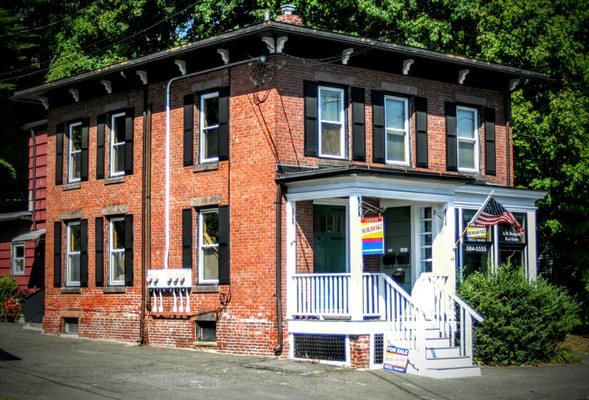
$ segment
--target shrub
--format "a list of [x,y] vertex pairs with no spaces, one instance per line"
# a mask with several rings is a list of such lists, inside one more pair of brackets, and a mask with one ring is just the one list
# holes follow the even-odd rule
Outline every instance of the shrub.
[[0,277],[0,313],[3,313],[5,301],[9,299],[15,297],[18,291],[18,285],[14,277],[10,275],[5,275]]
[[475,357],[478,362],[489,365],[510,365],[533,364],[550,361],[558,352],[558,345],[579,322],[579,304],[561,288],[550,284],[540,278],[535,282],[529,282],[522,269],[508,265],[501,265],[496,270],[484,274],[477,272],[467,277],[459,288],[459,294],[485,317],[485,321],[475,327]]

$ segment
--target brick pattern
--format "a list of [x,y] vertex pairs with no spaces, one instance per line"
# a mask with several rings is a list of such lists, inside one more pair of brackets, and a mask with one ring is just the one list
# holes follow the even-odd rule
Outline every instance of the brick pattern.
[[350,363],[352,367],[359,368],[369,368],[370,364],[370,336],[366,335],[359,336],[349,336],[350,350]]

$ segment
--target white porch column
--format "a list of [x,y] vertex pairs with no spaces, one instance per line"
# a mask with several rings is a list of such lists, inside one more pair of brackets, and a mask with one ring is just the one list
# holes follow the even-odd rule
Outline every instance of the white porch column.
[[529,281],[535,281],[537,278],[537,256],[538,258],[537,249],[537,224],[536,211],[527,212],[527,253],[528,251],[527,258],[527,273]]
[[361,217],[360,213],[361,197],[356,194],[352,194],[349,198],[348,214],[349,228],[349,250],[350,272],[351,275],[349,293],[349,306],[352,320],[363,320],[363,267]]
[[286,230],[286,295],[287,299],[286,310],[286,318],[289,320],[296,311],[296,300],[297,290],[294,284],[293,276],[296,274],[296,204],[292,201],[287,201],[285,206]]

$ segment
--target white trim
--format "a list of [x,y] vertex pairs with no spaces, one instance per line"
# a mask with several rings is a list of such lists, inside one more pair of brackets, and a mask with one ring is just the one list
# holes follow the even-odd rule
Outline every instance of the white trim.
[[73,171],[72,167],[73,161],[73,156],[79,154],[80,170],[80,174],[81,176],[82,158],[81,160],[82,149],[76,150],[72,150],[73,141],[72,138],[72,133],[73,129],[79,126],[82,130],[82,137],[83,133],[82,121],[69,124],[68,129],[68,162],[67,171],[68,183],[79,182],[81,181],[81,177],[73,177]]
[[[410,140],[409,116],[408,109],[408,98],[386,95],[384,98],[384,102],[385,140],[384,146],[385,148],[385,156],[386,164],[393,165],[410,165],[410,148],[409,144]],[[404,115],[403,122],[403,130],[387,127],[387,102],[388,100],[396,102],[402,102]],[[389,134],[404,137],[403,143],[404,149],[404,160],[388,160],[388,138]]]
[[[122,259],[124,264],[125,256],[125,248],[119,249],[114,249],[113,244],[114,222],[123,222],[124,229],[125,227],[126,229],[124,217],[118,217],[109,219],[109,232],[108,241],[109,245],[108,266],[108,271],[109,275],[108,278],[109,282],[109,286],[120,286],[125,284],[124,276],[122,280],[113,280],[114,273],[113,260],[113,253],[122,253]],[[126,232],[123,233],[126,235]]]
[[[460,106],[456,106],[456,127],[457,149],[457,161],[458,171],[463,172],[479,172],[479,146],[480,148],[479,142],[478,111],[476,108]],[[468,138],[460,137],[458,131],[459,121],[459,111],[472,112],[474,121],[473,139]],[[473,144],[473,155],[474,167],[470,168],[460,167],[460,142],[465,142]]]
[[125,139],[121,142],[115,142],[115,119],[122,117],[123,119],[123,124],[126,130],[126,120],[125,122],[126,115],[125,111],[111,115],[109,138],[109,177],[123,176],[125,174],[124,161],[122,166],[119,166],[121,170],[117,171],[114,169],[115,161],[115,151],[114,146],[122,147],[123,155],[125,150]]
[[[66,266],[65,280],[66,286],[80,286],[80,280],[75,281],[70,279],[71,277],[72,269],[70,258],[72,256],[78,256],[79,262],[78,268],[82,269],[80,264],[81,258],[81,251],[70,251],[71,245],[71,228],[74,226],[78,226],[80,230],[80,239],[81,237],[81,225],[80,221],[72,221],[67,223],[66,228],[66,247],[65,251],[66,261],[65,260]],[[80,269],[77,274],[80,275]]]
[[203,158],[203,156],[205,153],[205,139],[204,141],[205,131],[219,129],[219,125],[218,120],[216,125],[212,125],[204,128],[204,122],[206,119],[204,108],[205,108],[205,103],[207,100],[216,98],[219,99],[219,91],[204,94],[200,96],[199,107],[199,138],[198,136],[199,144],[199,163],[218,162],[218,156]]
[[[26,244],[23,240],[18,242],[12,242],[11,247],[11,271],[12,275],[16,276],[20,276],[25,275],[26,267]],[[22,264],[22,270],[16,271],[16,262],[21,260]],[[17,257],[17,248],[22,247],[22,257]]]
[[218,239],[216,244],[203,245],[204,240],[203,239],[204,215],[209,214],[216,214],[218,219],[219,212],[219,208],[209,208],[205,209],[198,210],[198,237],[197,242],[198,250],[197,248],[198,260],[198,283],[203,284],[213,284],[218,283],[218,279],[206,279],[204,276],[204,259],[203,250],[211,248],[219,248]]
[[[318,147],[318,153],[320,157],[344,159],[346,155],[345,143],[346,129],[345,113],[344,94],[344,89],[336,87],[326,86],[318,86],[317,106],[318,110],[317,111]],[[328,154],[324,153],[321,145],[322,141],[322,122],[333,124],[340,124],[340,154]],[[340,106],[339,113],[339,121],[335,120],[323,120],[321,103],[322,95],[322,90],[330,91],[339,93]]]

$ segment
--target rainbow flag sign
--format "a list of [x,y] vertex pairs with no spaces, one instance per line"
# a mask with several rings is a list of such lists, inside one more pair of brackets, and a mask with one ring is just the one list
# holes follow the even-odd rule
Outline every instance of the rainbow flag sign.
[[372,217],[362,218],[361,222],[362,230],[362,252],[364,255],[375,254],[384,254],[384,228],[383,217],[379,216],[377,217]]

